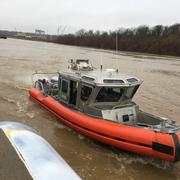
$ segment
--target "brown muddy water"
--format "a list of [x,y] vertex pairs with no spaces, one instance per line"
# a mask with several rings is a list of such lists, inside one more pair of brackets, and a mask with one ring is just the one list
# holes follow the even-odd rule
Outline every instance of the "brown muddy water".
[[67,127],[59,121],[51,114],[34,102],[28,98],[28,90],[31,86],[31,74],[36,71],[47,72],[55,72],[58,70],[66,68],[68,64],[68,60],[72,58],[90,58],[96,67],[100,66],[101,59],[103,59],[104,68],[111,68],[116,67],[116,57],[118,60],[119,68],[121,72],[135,75],[144,81],[144,82],[133,100],[144,110],[155,115],[166,117],[180,122],[180,58],[158,56],[142,55],[131,53],[120,52],[117,57],[110,51],[91,49],[79,47],[67,46],[50,43],[39,42],[11,39],[4,40],[0,38],[0,120],[11,120],[21,122],[30,126],[37,130],[39,134],[49,141],[56,150],[83,179],[103,180],[114,179],[136,180],[161,179],[165,180],[172,179],[180,179],[180,163],[175,164],[127,152],[102,144],[83,136]]

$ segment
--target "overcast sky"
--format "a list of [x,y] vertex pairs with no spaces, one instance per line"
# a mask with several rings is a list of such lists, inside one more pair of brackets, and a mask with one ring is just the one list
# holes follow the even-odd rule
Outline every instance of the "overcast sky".
[[47,31],[45,32],[50,34],[57,33],[58,26],[62,27],[60,30],[61,32],[64,26],[67,26],[64,33],[74,32],[81,28],[87,29],[100,30],[114,30],[120,27],[135,27],[141,25],[148,25],[152,26],[158,24],[168,25],[176,23],[180,23],[180,0],[0,0],[0,29],[14,30],[21,31],[25,31],[34,32],[35,29],[41,29]]

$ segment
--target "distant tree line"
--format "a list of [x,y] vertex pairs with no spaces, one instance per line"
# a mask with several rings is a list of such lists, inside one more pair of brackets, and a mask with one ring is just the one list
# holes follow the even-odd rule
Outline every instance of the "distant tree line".
[[[151,53],[163,55],[169,55],[180,56],[180,24],[173,24],[175,25],[168,26],[156,25],[158,26],[151,27],[143,25],[136,28],[131,28],[123,29],[125,28],[120,28],[116,31],[103,32],[91,30],[87,31],[83,29],[80,30],[74,34],[67,34],[58,36],[57,38],[53,40],[57,43],[65,44],[70,45],[82,46],[114,50],[117,48],[121,51],[129,51],[136,52]],[[116,45],[117,41],[117,46]]]

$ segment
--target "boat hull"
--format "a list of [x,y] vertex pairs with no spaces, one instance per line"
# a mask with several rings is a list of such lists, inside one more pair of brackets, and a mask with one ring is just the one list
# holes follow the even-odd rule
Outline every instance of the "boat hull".
[[45,97],[38,89],[32,88],[29,92],[30,96],[39,103],[45,108],[56,116],[65,124],[77,131],[89,137],[99,141],[116,147],[124,150],[136,153],[150,156],[166,160],[175,162],[179,161],[180,155],[179,153],[180,149],[179,140],[180,142],[180,134],[174,134],[176,133],[171,134],[167,133],[156,132],[152,130],[134,127],[106,121],[102,119],[96,119],[85,115],[79,112],[73,110],[63,105],[55,100],[51,96]]

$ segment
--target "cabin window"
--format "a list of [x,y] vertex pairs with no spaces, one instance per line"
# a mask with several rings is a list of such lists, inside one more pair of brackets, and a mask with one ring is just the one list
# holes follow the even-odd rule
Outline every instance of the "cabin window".
[[68,81],[62,80],[62,92],[66,94],[68,93]]
[[124,88],[125,89],[121,99],[123,100],[130,99],[133,97],[139,87],[139,85],[135,86]]
[[104,79],[103,82],[106,83],[117,83],[124,84],[124,81],[123,80],[109,79]]
[[96,102],[115,102],[122,101],[126,100],[131,99],[137,90],[139,86],[138,84],[138,86],[126,87],[102,87],[98,94],[96,98]]
[[134,78],[130,78],[126,80],[129,82],[132,83],[138,82],[138,80]]
[[101,89],[96,98],[96,101],[99,102],[115,102],[119,101],[119,100],[123,93],[123,89],[118,87],[105,87],[101,88]]
[[81,100],[83,101],[87,101],[90,95],[91,95],[92,89],[93,88],[83,85],[81,87]]
[[82,76],[83,79],[89,81],[94,81],[95,79],[91,77],[86,76]]

